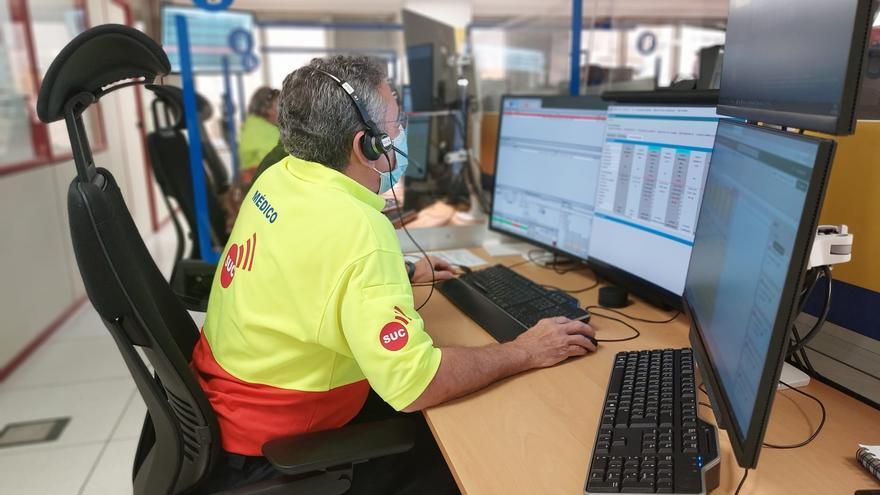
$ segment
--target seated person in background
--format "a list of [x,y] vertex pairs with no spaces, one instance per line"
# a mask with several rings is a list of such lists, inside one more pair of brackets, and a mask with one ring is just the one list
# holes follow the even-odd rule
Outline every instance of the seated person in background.
[[226,195],[225,207],[228,213],[227,220],[227,230],[231,229],[238,214],[244,195],[248,190],[254,178],[258,166],[263,158],[274,149],[279,142],[280,134],[278,128],[278,104],[280,91],[267,87],[260,87],[252,96],[248,106],[248,114],[242,126],[239,138],[238,149],[240,170],[235,184],[230,193]]
[[246,185],[250,184],[257,167],[263,158],[278,144],[280,135],[278,128],[278,104],[280,91],[267,87],[260,87],[252,96],[248,106],[248,114],[242,126],[238,149],[240,167],[239,180],[241,184]]
[[[407,159],[393,151],[371,160],[360,145],[366,128],[346,93],[317,67],[351,84],[371,118],[399,148],[406,137],[402,114],[385,79],[385,62],[363,56],[338,56],[316,60],[288,75],[284,82],[279,113],[282,142],[290,155],[264,171],[249,190],[215,275],[203,333],[193,353],[192,367],[218,417],[224,456],[205,489],[222,490],[280,475],[261,454],[261,446],[270,439],[339,427],[354,422],[377,420],[437,405],[480,389],[500,379],[596,350],[588,338],[595,334],[587,324],[559,317],[542,321],[512,342],[473,348],[435,346],[415,308],[411,283],[431,282],[431,261],[438,280],[452,277],[449,265],[424,258],[407,270],[393,226],[382,213],[384,194],[404,173]],[[419,427],[413,451],[356,465],[351,494],[457,494],[455,483],[422,417],[413,415]]]

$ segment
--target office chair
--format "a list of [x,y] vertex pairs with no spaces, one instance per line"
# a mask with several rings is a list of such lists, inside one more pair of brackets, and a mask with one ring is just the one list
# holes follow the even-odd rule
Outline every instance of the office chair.
[[[87,30],[71,41],[55,58],[44,77],[37,104],[37,113],[42,122],[66,121],[77,173],[68,190],[69,225],[77,263],[89,298],[116,343],[148,409],[132,468],[134,495],[195,493],[215,468],[222,453],[216,416],[188,365],[200,332],[157,268],[137,230],[113,176],[105,169],[95,167],[81,113],[104,95],[122,87],[151,82],[170,71],[169,60],[158,44],[141,32],[127,26],[105,25]],[[263,446],[263,453],[283,477],[226,492],[230,494],[343,494],[350,486],[354,463],[407,451],[414,441],[406,421],[390,420],[272,440]]]
[[[193,245],[188,258],[201,259],[191,172],[189,158],[188,140],[183,131],[187,128],[183,111],[182,89],[172,86],[151,84],[146,87],[156,95],[151,106],[154,128],[147,136],[147,147],[154,174],[172,218],[178,238],[178,254],[182,256],[183,231],[174,209],[169,206],[172,198],[179,206],[189,228],[189,237]],[[210,231],[213,247],[223,247],[228,240],[227,217],[221,195],[229,188],[228,175],[223,164],[213,147],[200,121],[206,185],[206,194]],[[210,109],[210,104],[202,98],[200,104],[200,117],[205,114],[204,108]],[[175,260],[175,267],[180,260],[179,255]],[[205,149],[211,150],[207,155]]]

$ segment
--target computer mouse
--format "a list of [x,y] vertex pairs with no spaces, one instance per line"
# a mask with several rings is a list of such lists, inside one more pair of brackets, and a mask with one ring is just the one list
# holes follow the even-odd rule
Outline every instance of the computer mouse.
[[587,336],[587,337],[593,344],[593,345],[598,347],[598,342],[595,338],[591,336]]

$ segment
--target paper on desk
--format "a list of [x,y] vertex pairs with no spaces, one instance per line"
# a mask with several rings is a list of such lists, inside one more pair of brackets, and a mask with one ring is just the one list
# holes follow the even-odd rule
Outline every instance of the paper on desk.
[[[487,264],[487,261],[474,254],[466,249],[453,249],[451,250],[431,251],[427,252],[428,255],[437,257],[453,265],[461,265],[469,267],[473,267]],[[407,253],[404,258],[410,261],[415,261],[420,258],[420,253]]]
[[870,454],[878,458],[880,458],[880,446],[876,445],[875,446],[865,445],[859,444],[859,447],[862,448],[866,449]]

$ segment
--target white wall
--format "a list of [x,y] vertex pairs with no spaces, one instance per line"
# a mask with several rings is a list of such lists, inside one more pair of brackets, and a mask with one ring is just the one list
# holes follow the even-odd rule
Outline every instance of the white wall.
[[[5,238],[0,244],[0,316],[0,370],[4,367],[55,320],[85,294],[72,250],[67,221],[67,189],[75,173],[73,161],[64,161],[0,177],[0,232],[4,232]],[[100,101],[108,145],[107,150],[94,154],[95,163],[113,172],[142,235],[149,235],[152,229],[147,192],[148,186],[143,152],[135,110],[135,90],[128,88],[109,95]],[[92,25],[124,21],[121,9],[107,0],[89,0],[87,4]],[[157,206],[161,218],[167,214],[157,195]]]

